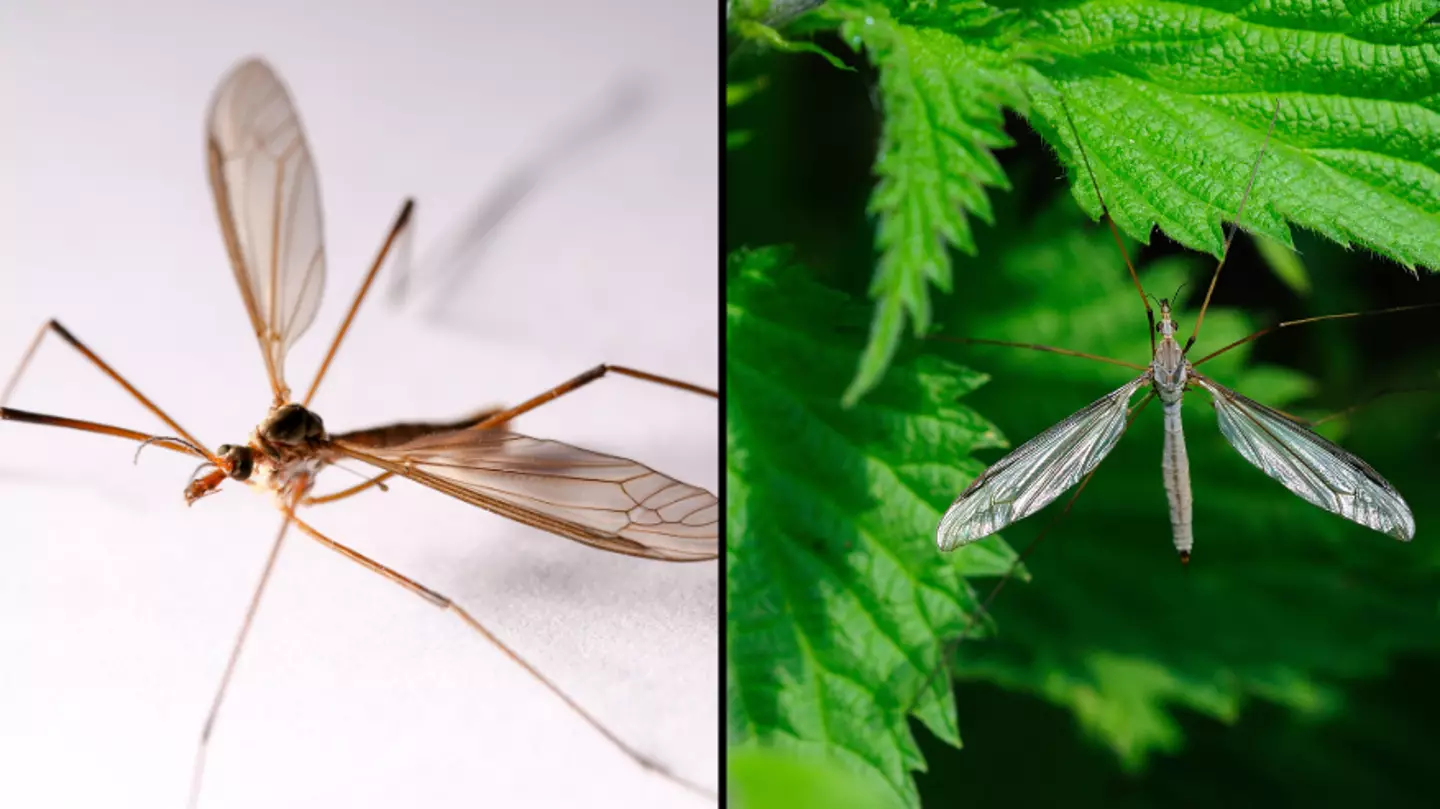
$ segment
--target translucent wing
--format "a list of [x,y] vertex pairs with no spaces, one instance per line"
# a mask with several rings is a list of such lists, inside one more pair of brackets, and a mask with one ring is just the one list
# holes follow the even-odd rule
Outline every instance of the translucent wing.
[[219,85],[209,113],[207,144],[210,178],[222,231],[235,275],[260,346],[277,403],[289,401],[289,392],[284,380],[284,358],[289,347],[314,320],[324,286],[325,264],[320,196],[315,169],[298,116],[282,83],[266,63],[252,59],[237,66]]
[[990,467],[959,496],[942,518],[937,531],[937,541],[941,551],[947,551],[989,535],[1047,505],[1096,467],[1111,450],[1125,430],[1129,400],[1136,391],[1151,381],[1147,373],[1086,407],[1027,442]]
[[672,479],[632,460],[597,453],[555,441],[537,439],[502,430],[471,430],[441,432],[392,446],[367,446],[336,435],[331,446],[341,453],[415,481],[485,509],[532,526],[608,551],[670,561],[696,561],[717,558],[719,506],[713,493]]
[[1195,373],[1191,378],[1212,396],[1222,434],[1244,458],[1307,502],[1362,525],[1408,542],[1414,535],[1414,518],[1400,494],[1367,463],[1283,414]]

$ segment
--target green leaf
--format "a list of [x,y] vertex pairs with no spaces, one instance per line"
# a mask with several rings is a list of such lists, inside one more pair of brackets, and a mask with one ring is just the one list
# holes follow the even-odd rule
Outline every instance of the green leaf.
[[1421,24],[1440,11],[1440,3],[1377,3],[1366,6],[1287,0],[1256,5],[1147,2],[1086,2],[1062,8],[1037,5],[1031,13],[1055,59],[1043,68],[1057,93],[1035,93],[1033,124],[1060,149],[1071,169],[1077,197],[1094,217],[1100,208],[1076,155],[1074,140],[1058,104],[1061,96],[1070,107],[1116,222],[1143,242],[1154,225],[1180,243],[1218,256],[1222,245],[1221,220],[1233,220],[1272,118],[1276,128],[1243,214],[1243,227],[1292,246],[1287,219],[1344,245],[1358,244],[1392,257],[1404,266],[1440,267],[1440,62],[1435,26]]
[[727,0],[727,19],[731,22],[746,20],[752,20],[776,27],[785,26],[814,8],[823,4],[824,0]]
[[733,130],[726,133],[726,140],[727,150],[732,150],[740,148],[750,141],[753,137],[754,132],[747,130]]
[[738,34],[747,39],[774,49],[787,52],[815,54],[825,59],[831,66],[844,71],[854,71],[840,59],[814,43],[787,39],[774,28],[759,21],[741,19],[732,22],[732,26]]
[[939,554],[933,540],[938,519],[951,500],[982,468],[968,453],[1003,443],[996,429],[956,400],[972,392],[985,378],[936,355],[901,356],[894,372],[859,406],[843,409],[838,400],[851,370],[863,308],[809,278],[781,249],[734,253],[727,269],[727,624],[729,732],[732,748],[762,746],[827,758],[906,806],[918,805],[911,772],[924,766],[906,717],[911,713],[942,739],[960,744],[949,678],[935,676],[941,644],[967,626],[976,598],[966,578],[997,575],[1010,567],[1015,555],[1000,539],[975,544],[956,554]]
[[[748,81],[738,82],[726,82],[726,108],[733,108],[749,100],[768,86],[768,78],[762,75]],[[727,129],[726,136],[726,151],[738,149],[750,141],[754,135],[754,131],[739,129]]]
[[[1144,773],[1117,773],[1099,752],[1073,736],[1063,715],[1034,700],[979,684],[965,688],[960,696],[974,744],[962,751],[951,751],[935,744],[924,745],[932,761],[932,775],[921,778],[922,800],[928,806],[976,805],[1134,809],[1225,806],[1264,807],[1427,807],[1434,803],[1433,732],[1440,715],[1434,702],[1423,698],[1440,672],[1435,657],[1403,661],[1389,676],[1352,684],[1337,712],[1315,717],[1300,716],[1280,707],[1250,703],[1235,724],[1214,722],[1202,716],[1184,715],[1179,725],[1186,738],[1184,753],[1159,757]],[[1038,761],[1044,762],[1044,778],[1030,777]]]
[[967,214],[992,220],[986,187],[1008,189],[1008,181],[991,151],[1013,143],[1004,131],[1003,109],[1025,107],[1023,49],[1014,45],[1018,32],[1010,16],[976,3],[956,3],[936,19],[947,28],[919,28],[897,22],[884,8],[872,3],[851,2],[830,4],[825,10],[841,21],[843,37],[863,47],[878,70],[884,122],[875,169],[879,182],[868,206],[878,219],[876,245],[881,255],[869,293],[877,302],[868,343],[843,400],[850,406],[877,384],[899,345],[908,319],[915,334],[923,334],[931,324],[929,284],[948,292],[952,287],[950,247],[974,254],[975,247]]
[[1268,237],[1258,235],[1253,239],[1257,250],[1270,268],[1281,281],[1294,292],[1302,297],[1309,294],[1311,287],[1309,275],[1304,263],[1297,252]]
[[748,100],[766,88],[768,84],[768,78],[764,76],[758,76],[748,81],[738,82],[727,82],[726,89],[726,107],[734,107]]
[[1233,221],[1272,119],[1276,129],[1241,219],[1244,228],[1291,247],[1291,222],[1343,245],[1358,245],[1392,258],[1405,267],[1440,268],[1440,27],[1440,0],[1407,0],[1361,4],[1283,0],[1258,4],[1141,0],[1064,3],[1029,0],[1002,12],[981,3],[861,2],[830,3],[821,10],[877,66],[884,122],[872,208],[877,215],[878,261],[871,290],[876,301],[870,339],[845,401],[853,403],[883,375],[909,324],[918,334],[931,322],[930,287],[952,290],[950,247],[974,254],[968,215],[991,221],[985,189],[1008,185],[990,150],[1008,145],[999,114],[1004,107],[1021,110],[1069,167],[1076,197],[1093,218],[1101,211],[1059,101],[1068,103],[1111,212],[1125,233],[1146,242],[1154,226],[1187,247],[1219,255],[1224,221]]
[[739,809],[888,809],[900,804],[891,793],[875,789],[873,784],[823,758],[788,754],[774,749],[753,747],[731,753],[727,758],[728,784],[734,797],[731,805]]

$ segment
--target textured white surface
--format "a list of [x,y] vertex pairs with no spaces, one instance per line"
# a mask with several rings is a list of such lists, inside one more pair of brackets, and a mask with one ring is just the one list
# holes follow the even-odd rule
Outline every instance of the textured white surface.
[[[210,445],[241,440],[262,416],[270,393],[225,257],[205,179],[201,132],[211,89],[237,59],[263,54],[290,85],[316,155],[325,208],[330,284],[315,325],[289,357],[291,383],[305,385],[388,223],[406,194],[418,198],[418,256],[515,170],[578,125],[597,134],[546,173],[486,245],[472,280],[443,297],[443,320],[419,305],[397,310],[378,296],[364,309],[314,406],[334,430],[402,419],[453,417],[490,402],[515,402],[602,360],[627,364],[713,386],[717,383],[716,39],[709,5],[654,3],[143,3],[7,3],[0,12],[0,89],[7,111],[0,147],[0,372],[5,374],[43,318],[55,315]],[[236,486],[187,510],[180,499],[190,462],[159,450],[130,465],[131,445],[114,439],[0,422],[0,806],[183,806],[197,733],[278,517],[269,504]],[[202,806],[710,806],[635,766],[457,620],[295,534],[287,544],[213,740]],[[513,524],[404,482],[391,489],[309,512],[314,525],[459,600],[631,743],[689,778],[714,787],[718,765],[718,564],[666,565],[605,554]],[[517,430],[637,458],[712,491],[717,483],[717,409],[712,401],[617,378],[524,417]],[[150,430],[160,427],[117,387],[52,338],[12,405]],[[616,126],[583,123],[627,82],[641,89],[639,106]],[[321,488],[349,485],[353,478],[332,469]]]

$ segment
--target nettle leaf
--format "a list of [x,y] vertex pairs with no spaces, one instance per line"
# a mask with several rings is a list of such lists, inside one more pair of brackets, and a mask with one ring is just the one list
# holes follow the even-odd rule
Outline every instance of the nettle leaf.
[[1069,105],[1116,223],[1134,237],[1146,241],[1153,225],[1187,247],[1218,255],[1222,246],[1221,221],[1234,220],[1247,179],[1273,118],[1276,128],[1243,214],[1243,227],[1290,246],[1288,220],[1346,246],[1359,245],[1390,257],[1406,267],[1440,268],[1440,26],[1426,22],[1440,12],[1440,2],[1355,4],[1278,0],[1262,3],[1089,2],[1061,8],[1037,4],[1033,16],[1056,59],[1043,67],[1055,93],[1035,92],[1032,124],[1063,151],[1080,203],[1095,217],[1100,207],[1077,156],[1073,136],[1058,104],[1061,97]]
[[[1435,649],[1433,579],[1440,547],[1398,543],[1305,503],[1246,463],[1221,436],[1206,396],[1196,391],[1186,398],[1185,425],[1195,499],[1196,555],[1187,570],[1176,561],[1160,471],[1162,423],[1156,406],[1141,414],[1067,515],[1027,560],[1037,585],[1007,589],[991,608],[1000,632],[992,642],[961,645],[956,665],[961,680],[982,680],[1043,697],[1072,711],[1081,727],[1133,771],[1158,752],[1176,750],[1185,742],[1177,715],[1184,709],[1225,722],[1236,722],[1248,700],[1262,700],[1317,718],[1335,709],[1345,680],[1380,673],[1399,654]],[[1035,217],[1012,210],[1019,202],[1005,198],[996,228],[981,243],[985,271],[971,273],[966,295],[948,299],[936,316],[971,336],[1046,344],[1142,363],[1150,356],[1144,308],[1105,227],[1075,228],[1080,217],[1065,199]],[[1018,442],[1035,434],[1133,377],[1128,369],[1033,351],[975,346],[965,361],[996,378],[969,400]],[[1310,392],[1311,382],[1291,370],[1246,364],[1247,344],[1202,366],[1207,376],[1267,404],[1287,409]],[[1413,442],[1397,430],[1391,443],[1351,447],[1408,495],[1418,523],[1434,525],[1440,514],[1422,495],[1428,480],[1414,477]],[[1192,305],[1202,297],[1214,260],[1170,260],[1140,268],[1145,289],[1163,298],[1187,281]],[[1211,309],[1196,347],[1197,357],[1249,333],[1257,326],[1231,310]],[[1056,508],[1006,529],[1008,539],[1022,550],[1050,523]],[[1194,324],[1195,312],[1182,306],[1178,316],[1184,336]]]
[[766,0],[753,0],[753,2],[727,3],[727,23],[730,31],[758,46],[793,53],[810,53],[825,59],[831,66],[848,72],[852,69],[837,57],[811,42],[793,40],[784,36],[776,27],[791,21],[818,4],[823,0],[803,0],[788,2],[770,2]]
[[776,29],[759,22],[746,20],[733,23],[734,29],[742,36],[752,41],[774,49],[794,53],[810,53],[825,59],[832,67],[848,71],[852,69],[837,57],[813,43],[786,39]]
[[874,784],[824,758],[802,756],[771,748],[750,747],[727,754],[727,785],[733,798],[729,805],[743,809],[882,809],[895,803],[893,794],[876,789]]
[[952,290],[950,247],[975,254],[968,216],[992,221],[985,189],[1008,186],[990,151],[1010,144],[1002,128],[1001,109],[1018,109],[1062,155],[1082,206],[1095,218],[1101,210],[1060,107],[1061,96],[1069,106],[1116,221],[1131,236],[1146,242],[1154,226],[1188,247],[1218,255],[1222,242],[1221,222],[1235,219],[1248,175],[1279,102],[1274,137],[1243,215],[1243,227],[1291,246],[1290,222],[1392,258],[1405,267],[1440,268],[1440,30],[1440,0],[1353,3],[1276,0],[1261,3],[1092,0],[1080,3],[1016,2],[1004,13],[981,3],[862,2],[830,3],[824,11],[849,41],[863,48],[877,70],[884,123],[876,170],[879,180],[872,201],[880,254],[871,291],[876,303],[869,342],[846,399],[853,403],[881,377],[909,322],[920,333],[931,321],[930,287]]
[[854,2],[827,5],[827,12],[841,21],[842,35],[863,48],[879,69],[879,92],[884,118],[875,170],[879,181],[868,208],[877,218],[876,246],[881,255],[869,293],[877,301],[868,342],[854,379],[843,396],[849,406],[876,385],[899,345],[908,319],[915,334],[923,334],[931,324],[929,284],[948,292],[952,287],[950,248],[975,253],[968,214],[992,221],[986,187],[1008,189],[1008,181],[991,150],[1013,144],[1004,131],[1003,108],[1025,108],[1023,56],[1014,17],[976,2],[954,4],[932,18],[937,27],[913,27],[891,17],[884,7],[872,3]]
[[960,633],[976,603],[968,577],[993,576],[1009,568],[1015,555],[998,539],[953,555],[935,550],[934,527],[953,497],[983,468],[968,453],[1003,443],[995,428],[957,400],[981,385],[984,377],[933,354],[904,357],[860,407],[844,408],[839,403],[860,338],[864,309],[814,281],[781,249],[736,252],[729,261],[727,292],[727,624],[729,735],[732,748],[769,747],[827,758],[864,778],[899,805],[919,805],[911,773],[925,766],[906,719],[911,713],[940,738],[960,744],[949,678],[936,675],[941,640]]

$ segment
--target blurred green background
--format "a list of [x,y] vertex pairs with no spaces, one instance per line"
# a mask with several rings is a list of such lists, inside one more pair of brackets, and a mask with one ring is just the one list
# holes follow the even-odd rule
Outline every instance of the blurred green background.
[[[1185,408],[1195,499],[1196,553],[1188,571],[1175,560],[1160,473],[1160,412],[1151,405],[1104,464],[1074,508],[1026,561],[1033,579],[1010,584],[992,607],[997,636],[960,645],[955,694],[964,749],[946,746],[912,721],[928,767],[917,779],[926,806],[1440,805],[1440,790],[1432,775],[1440,743],[1440,504],[1429,497],[1440,450],[1440,348],[1433,311],[1331,322],[1281,331],[1204,366],[1208,376],[1262,402],[1311,418],[1370,402],[1320,430],[1364,458],[1408,498],[1419,526],[1413,543],[1400,543],[1307,505],[1245,462],[1222,440],[1204,393],[1192,391]],[[833,36],[816,40],[856,69],[845,73],[810,55],[751,54],[730,80],[763,77],[765,88],[729,111],[727,130],[745,132],[744,143],[726,153],[726,250],[785,243],[820,282],[864,305],[875,262],[873,223],[865,215],[880,122],[871,69]],[[997,152],[1014,190],[993,194],[997,225],[976,222],[978,256],[956,255],[956,293],[935,295],[935,319],[944,333],[1044,343],[1145,363],[1149,354],[1144,313],[1108,231],[1079,212],[1053,153],[1018,117],[1006,126],[1018,146]],[[1276,320],[1440,300],[1440,279],[1296,231],[1304,280],[1284,280],[1248,235],[1237,238],[1193,359]],[[963,400],[1017,445],[1134,376],[1124,369],[1019,349],[921,345],[991,378]],[[1183,250],[1157,232],[1147,247],[1132,246],[1146,291],[1167,298],[1183,282],[1179,320],[1188,332],[1215,259]],[[1059,510],[1053,507],[1002,532],[1011,548],[1024,550]],[[988,464],[1004,453],[991,448],[975,454]]]

